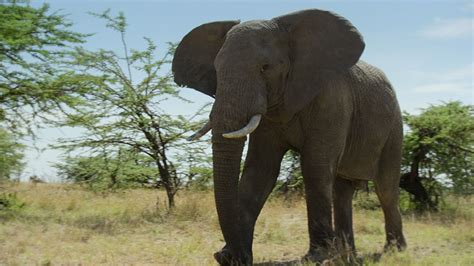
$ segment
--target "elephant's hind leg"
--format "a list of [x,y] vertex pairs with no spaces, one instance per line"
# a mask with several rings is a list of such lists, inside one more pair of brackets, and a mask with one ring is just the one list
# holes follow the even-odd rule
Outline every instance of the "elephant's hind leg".
[[402,222],[399,207],[399,187],[400,173],[401,151],[401,140],[402,136],[401,127],[393,130],[383,149],[380,160],[378,173],[374,180],[376,193],[380,201],[383,210],[385,221],[386,241],[385,250],[389,249],[393,246],[400,250],[406,249],[406,243],[402,229]]
[[339,243],[343,245],[341,246],[346,249],[346,244],[350,251],[355,252],[354,236],[353,232],[352,209],[352,199],[355,189],[355,187],[352,181],[345,179],[338,175],[335,180],[333,186],[333,203],[334,219],[335,233]]

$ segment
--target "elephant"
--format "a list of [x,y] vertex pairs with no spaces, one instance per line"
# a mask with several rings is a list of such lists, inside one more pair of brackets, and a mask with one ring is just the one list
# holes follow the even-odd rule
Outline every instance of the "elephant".
[[[332,12],[316,9],[309,9],[280,16],[269,20],[235,21],[219,21],[204,24],[193,29],[184,37],[176,48],[171,69],[176,83],[199,91],[215,99],[207,123],[189,139],[197,139],[211,130],[215,202],[220,226],[226,245],[213,255],[219,264],[253,264],[252,244],[255,223],[267,198],[276,184],[283,156],[289,150],[294,150],[300,154],[305,189],[309,238],[309,250],[305,257],[318,261],[327,258],[333,242],[340,239],[355,252],[352,222],[352,198],[357,182],[373,181],[384,214],[386,235],[386,248],[395,247],[402,251],[406,246],[398,203],[402,137],[402,117],[394,90],[383,72],[377,68],[359,59],[365,47],[361,34],[348,20]],[[248,149],[241,177],[240,166],[247,135],[249,135]]]

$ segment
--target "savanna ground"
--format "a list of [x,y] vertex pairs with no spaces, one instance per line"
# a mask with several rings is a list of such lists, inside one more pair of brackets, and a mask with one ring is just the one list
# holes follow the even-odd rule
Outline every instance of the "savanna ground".
[[[155,190],[133,189],[107,193],[96,193],[70,185],[34,184],[16,184],[7,186],[7,191],[16,193],[19,204],[24,203],[24,207],[11,211],[0,211],[0,264],[10,265],[41,264],[114,264],[158,264],[203,265],[215,264],[212,256],[223,244],[214,206],[212,192],[182,191],[177,196],[177,208],[172,212],[167,212],[165,194]],[[441,211],[421,216],[408,213],[404,214],[404,226],[409,248],[404,252],[379,255],[384,243],[384,225],[381,209],[375,207],[373,196],[360,191],[355,201],[354,220],[356,243],[358,250],[358,263],[365,265],[474,265],[474,198],[449,198]],[[267,203],[258,221],[254,245],[254,263],[296,262],[306,252],[308,239],[306,227],[305,202],[300,196],[287,200],[273,195]]]

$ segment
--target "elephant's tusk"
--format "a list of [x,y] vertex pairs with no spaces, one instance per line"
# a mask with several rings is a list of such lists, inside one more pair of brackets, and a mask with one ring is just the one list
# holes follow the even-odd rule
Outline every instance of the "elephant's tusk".
[[210,121],[207,121],[207,122],[202,128],[186,139],[188,141],[193,141],[198,139],[204,135],[211,130],[211,125]]
[[249,122],[246,126],[239,130],[227,133],[224,133],[222,136],[225,138],[240,138],[252,133],[258,126],[261,120],[261,114],[257,114],[252,117]]

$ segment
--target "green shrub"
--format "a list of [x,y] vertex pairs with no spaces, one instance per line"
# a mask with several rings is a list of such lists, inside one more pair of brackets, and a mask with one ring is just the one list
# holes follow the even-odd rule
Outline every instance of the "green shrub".
[[369,210],[377,210],[380,208],[380,204],[378,199],[375,193],[370,193],[361,192],[357,193],[353,201],[353,206],[358,209]]
[[0,220],[9,218],[13,215],[18,212],[25,207],[26,204],[18,199],[16,193],[1,193],[0,196]]
[[21,202],[17,197],[16,193],[2,193],[4,194],[0,194],[0,210],[17,210],[22,209],[25,205],[25,203]]

